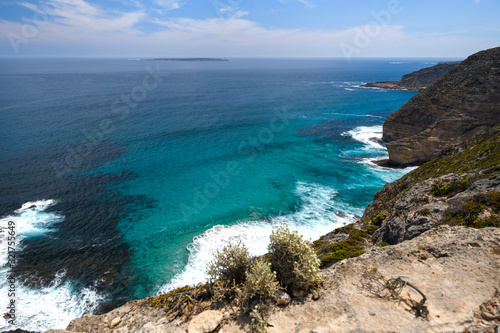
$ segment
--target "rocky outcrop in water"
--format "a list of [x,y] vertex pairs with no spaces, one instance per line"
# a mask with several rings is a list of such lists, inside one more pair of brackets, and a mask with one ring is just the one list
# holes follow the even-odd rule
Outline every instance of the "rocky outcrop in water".
[[383,139],[387,145],[390,163],[402,165],[417,165],[430,160],[438,155],[440,151],[452,145],[464,142],[489,127],[500,123],[500,47],[476,53],[454,67],[424,91],[415,96],[398,110],[388,117],[383,127]]
[[397,90],[402,90],[421,91],[428,87],[441,77],[457,64],[459,62],[446,62],[444,63],[440,63],[434,66],[426,68],[404,75],[400,81],[383,81],[372,83],[363,84],[361,87]]

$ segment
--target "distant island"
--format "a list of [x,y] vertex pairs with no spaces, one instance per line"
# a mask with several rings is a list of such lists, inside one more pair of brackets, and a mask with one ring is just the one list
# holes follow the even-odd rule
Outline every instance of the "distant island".
[[197,62],[202,61],[229,61],[228,59],[216,58],[156,58],[150,60],[159,61],[193,61]]

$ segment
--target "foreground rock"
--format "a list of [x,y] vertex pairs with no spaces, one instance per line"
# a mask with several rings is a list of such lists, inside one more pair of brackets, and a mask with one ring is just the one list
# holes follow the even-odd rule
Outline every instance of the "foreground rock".
[[[413,240],[385,248],[373,248],[360,257],[346,260],[330,268],[327,272],[331,280],[331,287],[324,292],[320,301],[297,304],[283,310],[277,311],[271,316],[269,332],[453,332],[461,332],[465,329],[472,327],[478,328],[500,323],[499,318],[488,321],[482,317],[481,306],[492,308],[491,303],[498,302],[500,295],[500,229],[479,230],[445,226],[428,232]],[[362,286],[367,283],[365,271],[375,269],[387,278],[403,277],[404,280],[413,284],[425,294],[428,314],[423,317],[416,317],[410,306],[412,302],[407,294],[415,301],[420,302],[421,296],[409,288],[400,294],[401,299],[391,299],[377,296]]]
[[388,117],[383,127],[383,139],[387,145],[390,162],[394,164],[411,165],[421,164],[437,156],[439,152],[453,144],[458,144],[466,141],[486,128],[500,123],[500,47],[476,53],[454,67],[424,91],[415,96],[398,110]]
[[363,84],[361,87],[397,90],[404,90],[421,91],[428,87],[441,77],[457,64],[459,62],[447,62],[445,63],[440,63],[434,66],[426,68],[404,75],[400,81],[383,81],[372,83]]
[[[343,261],[324,271],[324,275],[328,278],[327,288],[322,290],[319,300],[292,301],[290,305],[284,308],[275,307],[270,317],[268,332],[456,332],[461,332],[470,328],[481,328],[500,324],[500,229],[488,228],[480,230],[460,227],[443,226],[437,229],[429,231],[414,239],[397,245],[382,248],[374,247],[361,256]],[[205,311],[186,323],[178,319],[168,323],[161,310],[142,306],[139,301],[133,301],[102,316],[86,316],[72,321],[65,332],[215,332],[250,332],[248,321],[231,316],[223,316],[221,311]],[[422,296],[412,288],[405,287],[396,299],[368,290],[370,282],[367,277],[375,271],[383,275],[385,279],[401,277],[419,289],[425,296],[423,316],[417,317],[412,306],[421,301]],[[53,333],[62,331],[48,331]]]

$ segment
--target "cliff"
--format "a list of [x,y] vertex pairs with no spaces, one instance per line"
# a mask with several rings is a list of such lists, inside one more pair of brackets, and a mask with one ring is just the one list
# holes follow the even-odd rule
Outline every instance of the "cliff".
[[476,53],[454,67],[424,91],[415,96],[398,110],[388,117],[383,127],[383,139],[386,143],[389,154],[389,162],[398,165],[419,165],[435,157],[444,149],[454,144],[458,144],[466,141],[487,128],[500,123],[500,47]]
[[432,84],[446,73],[459,62],[446,62],[444,63],[440,63],[434,66],[429,67],[404,75],[400,81],[383,81],[364,84],[360,87],[375,88],[397,90],[406,90],[419,91],[423,90]]
[[394,182],[387,184],[375,194],[374,201],[365,210],[362,221],[380,226],[373,234],[374,243],[384,242],[394,244],[413,238],[430,229],[442,224],[461,225],[473,227],[494,226],[500,228],[500,125],[462,144],[449,148],[439,157],[426,163]]

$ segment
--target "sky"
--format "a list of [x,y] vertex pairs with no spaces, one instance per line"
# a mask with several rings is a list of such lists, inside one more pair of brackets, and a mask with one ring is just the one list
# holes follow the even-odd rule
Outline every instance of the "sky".
[[463,58],[480,50],[500,46],[500,0],[105,0],[0,0],[0,57],[230,57],[248,57],[335,58],[392,57]]

